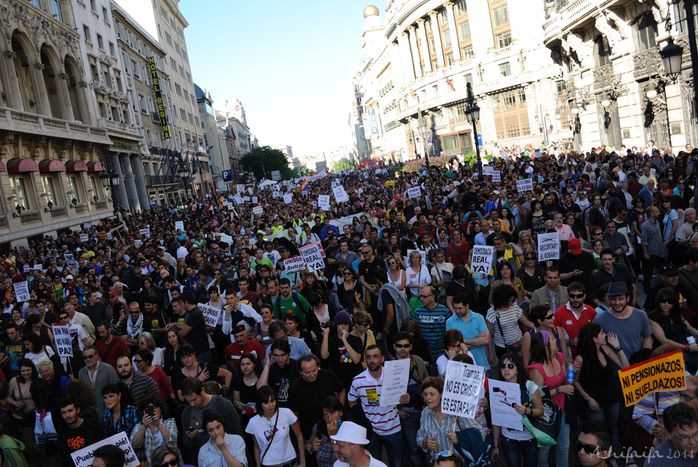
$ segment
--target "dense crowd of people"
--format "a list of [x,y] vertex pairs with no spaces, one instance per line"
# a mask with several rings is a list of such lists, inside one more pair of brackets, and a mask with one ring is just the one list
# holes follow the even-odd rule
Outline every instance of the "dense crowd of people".
[[[0,466],[74,465],[71,454],[115,435],[126,434],[133,452],[103,442],[88,465],[201,466],[445,466],[496,465],[520,466],[697,465],[698,444],[698,224],[692,204],[698,151],[689,146],[676,155],[653,148],[624,148],[618,154],[600,146],[589,152],[494,158],[486,171],[454,161],[409,172],[386,166],[283,183],[234,187],[231,192],[169,208],[124,213],[99,225],[83,225],[82,232],[64,231],[0,253],[2,327],[0,355]],[[617,371],[677,350],[684,354],[687,389],[654,393],[626,408]],[[484,367],[486,376],[474,419],[442,412],[445,374],[451,360]],[[488,387],[496,381],[519,385],[521,398],[512,406],[525,422],[521,429],[493,424]],[[381,406],[384,362],[409,359],[409,382],[397,405]],[[539,262],[538,241],[540,235],[558,232],[559,258]],[[292,268],[308,245],[322,245],[322,267]],[[493,259],[485,269],[473,267],[473,247],[493,246]],[[55,331],[54,325],[68,327],[72,357]],[[545,434],[535,427],[553,412],[559,421]],[[342,185],[349,199],[338,203],[332,188]],[[18,285],[27,282],[27,296],[18,297]],[[319,204],[319,195],[330,195],[330,205]],[[516,182],[531,178],[530,190]]]

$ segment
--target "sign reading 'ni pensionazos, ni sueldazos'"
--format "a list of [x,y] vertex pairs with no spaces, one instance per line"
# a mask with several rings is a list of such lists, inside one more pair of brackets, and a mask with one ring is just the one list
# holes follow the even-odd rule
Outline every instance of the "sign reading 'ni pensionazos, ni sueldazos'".
[[686,389],[686,381],[684,361],[682,351],[678,350],[671,353],[654,358],[618,371],[620,381],[623,394],[623,399],[626,407],[632,406],[647,396],[656,392],[678,391]]

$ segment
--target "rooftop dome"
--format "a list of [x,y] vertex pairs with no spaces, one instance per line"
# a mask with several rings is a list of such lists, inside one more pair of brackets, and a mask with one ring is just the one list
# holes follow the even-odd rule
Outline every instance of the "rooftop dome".
[[374,5],[369,5],[363,10],[363,14],[364,18],[366,18],[372,16],[379,16],[380,12],[378,8]]

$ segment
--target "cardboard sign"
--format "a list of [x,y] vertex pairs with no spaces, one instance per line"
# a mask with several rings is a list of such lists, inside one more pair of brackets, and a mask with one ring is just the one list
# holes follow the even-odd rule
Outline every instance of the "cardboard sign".
[[263,214],[263,208],[260,206],[255,206],[252,211],[255,215],[259,215],[258,216]]
[[59,357],[72,357],[73,355],[72,341],[68,325],[56,325],[52,325],[52,329],[54,336],[54,340]]
[[137,456],[131,445],[129,438],[125,432],[121,432],[70,454],[76,467],[91,467],[95,450],[104,445],[114,445],[121,449],[125,455],[125,462],[124,467],[138,467],[140,464]]
[[651,359],[618,371],[624,402],[626,407],[632,406],[647,396],[656,392],[678,391],[686,389],[686,380],[683,354],[680,349],[674,352]]
[[385,362],[383,367],[381,392],[379,400],[379,407],[385,407],[394,406],[399,404],[400,399],[403,394],[407,393],[409,378],[410,358],[387,361]]
[[491,174],[493,183],[494,182],[501,182],[501,172],[499,171],[493,171]]
[[487,176],[487,175],[491,176],[494,171],[494,169],[492,166],[488,165],[484,165],[482,170],[482,174]]
[[283,195],[283,199],[285,204],[291,204],[293,200],[293,196],[291,193],[287,193]]
[[139,229],[139,234],[141,237],[148,238],[148,240],[151,236],[151,233],[149,227],[147,227],[149,228]]
[[290,258],[283,261],[284,269],[287,272],[291,273],[301,271],[305,269],[306,265],[304,260],[302,256],[296,256],[291,258]]
[[27,280],[19,282],[13,283],[13,287],[15,295],[15,299],[17,303],[26,302],[30,300],[30,296],[29,289]]
[[482,367],[449,360],[447,364],[445,375],[444,389],[442,394],[441,407],[442,412],[451,415],[474,419],[476,414],[479,403],[481,389],[484,381],[485,369]]
[[202,312],[205,321],[205,325],[211,327],[216,327],[220,314],[222,310],[212,306],[202,303],[198,303],[198,309]]
[[554,232],[550,233],[542,233],[538,234],[538,261],[540,262],[550,260],[556,260],[560,258],[560,237],[558,232]]
[[23,273],[29,273],[32,269],[29,264],[24,264],[23,267]]
[[330,196],[328,195],[319,195],[318,198],[318,207],[324,211],[329,211],[330,209]]
[[36,271],[41,271],[43,270],[43,266],[40,264],[36,264],[33,266],[33,270]]
[[88,234],[84,233],[81,233],[79,237],[79,241],[82,243],[88,242],[89,241],[89,237]]
[[334,187],[333,188],[333,193],[335,198],[338,203],[344,202],[348,202],[349,198],[347,193],[342,185],[338,185]]
[[519,430],[523,430],[522,418],[513,406],[521,404],[521,394],[520,385],[513,383],[509,383],[492,379],[488,380],[490,403],[490,407],[493,425]]
[[472,250],[471,269],[471,273],[479,273],[485,275],[485,276],[490,275],[491,267],[494,256],[494,246],[489,246],[475,245]]
[[414,187],[412,187],[407,190],[407,195],[408,199],[410,199],[417,198],[421,196],[421,188],[418,186]]
[[531,178],[526,179],[518,180],[517,181],[516,183],[517,191],[519,194],[523,193],[527,191],[533,191],[533,182]]
[[185,231],[184,226],[184,222],[182,221],[175,221],[174,226],[175,224],[175,231],[180,230],[184,232]]
[[302,257],[306,265],[307,271],[313,272],[325,268],[325,264],[322,255],[322,248],[319,243],[311,243],[303,246],[299,248]]

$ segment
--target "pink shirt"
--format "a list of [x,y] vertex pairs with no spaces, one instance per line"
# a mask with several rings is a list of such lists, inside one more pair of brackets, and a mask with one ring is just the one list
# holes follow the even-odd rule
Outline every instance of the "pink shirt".
[[[543,377],[544,385],[550,390],[551,390],[566,383],[566,371],[564,357],[563,353],[558,351],[557,356],[561,369],[559,374],[550,376],[546,374],[542,363],[531,363],[528,368],[531,369],[535,369],[540,372]],[[559,393],[551,396],[553,401],[560,409],[564,411],[565,401],[565,393]]]
[[556,231],[559,233],[561,242],[562,241],[568,241],[573,238],[575,238],[575,236],[569,225],[565,224],[563,224],[563,225],[559,227],[555,227]]

